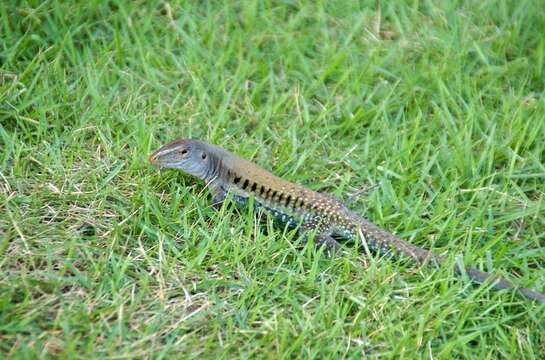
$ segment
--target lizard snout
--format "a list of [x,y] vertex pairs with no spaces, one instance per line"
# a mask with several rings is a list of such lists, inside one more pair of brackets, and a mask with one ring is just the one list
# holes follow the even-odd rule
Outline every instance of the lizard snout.
[[149,162],[154,165],[158,163],[158,154],[159,156],[158,152],[156,152],[152,153],[149,157]]

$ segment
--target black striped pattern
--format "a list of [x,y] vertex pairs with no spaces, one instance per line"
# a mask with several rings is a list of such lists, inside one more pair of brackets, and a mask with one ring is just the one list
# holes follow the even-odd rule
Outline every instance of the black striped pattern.
[[292,195],[287,195],[285,204],[287,205],[285,206],[290,206],[292,197],[290,196]]
[[305,202],[302,196],[300,197],[269,188],[264,185],[260,185],[228,169],[227,174],[229,180],[243,190],[250,192],[259,197],[279,204],[290,208],[299,209],[297,208],[303,209],[312,203]]

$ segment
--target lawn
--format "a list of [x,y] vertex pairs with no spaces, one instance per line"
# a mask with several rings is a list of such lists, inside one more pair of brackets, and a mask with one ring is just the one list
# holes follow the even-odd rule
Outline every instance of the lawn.
[[[521,285],[545,292],[545,15],[541,1],[278,1],[246,2],[120,1],[7,1],[0,4],[0,357],[223,358],[335,358],[339,357],[504,358],[545,358],[545,307],[508,293],[474,285],[452,272],[457,261],[504,276]],[[406,260],[364,256],[347,244],[347,255],[331,258],[265,219],[263,226],[251,212],[224,207],[217,212],[203,183],[173,170],[160,170],[148,164],[148,154],[163,144],[177,138],[198,138],[224,147],[287,179],[346,200],[364,186],[371,189],[350,204],[351,209],[405,239],[449,257],[442,268],[419,267]]]

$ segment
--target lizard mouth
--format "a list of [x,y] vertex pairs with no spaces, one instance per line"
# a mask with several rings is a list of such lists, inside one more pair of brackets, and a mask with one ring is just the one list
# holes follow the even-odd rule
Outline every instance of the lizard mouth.
[[154,165],[157,165],[159,161],[158,160],[159,156],[158,152],[153,152],[149,157],[149,162]]
[[155,165],[161,167],[172,168],[179,164],[175,161],[169,161],[166,159],[161,156],[165,154],[159,150],[149,156],[149,160],[150,164]]
[[165,150],[164,147],[162,147],[152,153],[149,157],[149,162],[154,165],[162,165],[165,161],[164,156],[173,151],[168,149]]

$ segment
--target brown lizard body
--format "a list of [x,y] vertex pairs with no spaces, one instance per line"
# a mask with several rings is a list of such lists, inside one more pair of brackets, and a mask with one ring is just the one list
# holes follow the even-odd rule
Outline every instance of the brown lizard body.
[[[444,262],[445,258],[401,239],[354,213],[336,199],[331,196],[313,191],[275,176],[251,162],[241,158],[220,147],[196,140],[183,139],[172,142],[155,151],[150,157],[151,163],[164,167],[178,169],[204,180],[213,192],[215,203],[221,203],[230,192],[235,202],[246,205],[250,197],[254,196],[256,209],[262,208],[268,211],[281,223],[293,228],[298,228],[301,234],[311,231],[315,233],[314,239],[317,245],[324,246],[329,250],[337,249],[341,245],[334,239],[338,237],[357,240],[361,239],[369,250],[381,253],[389,253],[393,251],[409,257],[421,264],[428,262],[439,264]],[[541,303],[545,302],[545,296],[530,289],[518,287],[506,280],[473,268],[458,268],[457,272],[466,274],[476,283],[491,282],[495,289],[516,289],[525,296]]]

